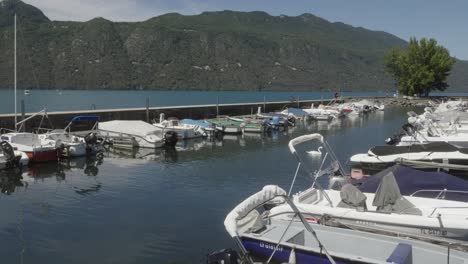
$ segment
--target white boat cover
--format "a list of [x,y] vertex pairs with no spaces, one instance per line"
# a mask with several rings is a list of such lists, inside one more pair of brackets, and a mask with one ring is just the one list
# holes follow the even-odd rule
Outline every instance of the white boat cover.
[[148,135],[160,135],[160,129],[148,123],[143,121],[133,120],[113,120],[115,121],[101,122],[98,124],[98,128],[102,130],[114,132],[140,136],[140,137],[144,137]]
[[249,197],[234,208],[226,217],[224,224],[227,231],[232,237],[238,236],[237,231],[237,221],[243,218],[253,210],[262,204],[273,199],[278,196],[286,196],[287,194],[283,189],[278,186],[274,185],[267,185],[260,191],[256,193]]

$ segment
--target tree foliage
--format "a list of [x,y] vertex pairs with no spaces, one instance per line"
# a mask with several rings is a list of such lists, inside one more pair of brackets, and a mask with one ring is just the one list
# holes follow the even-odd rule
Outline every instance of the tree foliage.
[[446,81],[452,67],[456,60],[450,56],[448,50],[442,46],[437,44],[437,40],[423,38],[419,41],[415,38],[411,38],[406,51],[400,48],[393,48],[386,56],[385,61],[385,65],[388,72],[393,75],[399,88],[400,93],[407,95],[427,95],[432,91],[436,90],[443,91],[449,87]]

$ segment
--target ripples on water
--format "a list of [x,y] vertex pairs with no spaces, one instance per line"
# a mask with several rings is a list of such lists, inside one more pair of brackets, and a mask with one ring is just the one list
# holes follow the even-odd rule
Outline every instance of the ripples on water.
[[[146,151],[126,152],[109,150],[101,161],[91,158],[74,159],[67,162],[35,165],[21,175],[1,175],[0,216],[0,251],[3,263],[204,263],[205,253],[222,248],[234,246],[224,229],[223,222],[227,213],[244,198],[260,189],[267,184],[276,184],[288,189],[297,164],[286,147],[290,139],[306,133],[322,133],[333,148],[339,158],[344,164],[351,154],[366,151],[370,146],[383,144],[384,139],[396,132],[405,119],[406,108],[388,108],[385,113],[379,112],[368,116],[340,120],[330,123],[304,123],[285,132],[263,137],[259,135],[225,136],[223,140],[194,140],[180,144],[177,151]],[[311,185],[311,180],[302,174],[296,184],[296,191]]]

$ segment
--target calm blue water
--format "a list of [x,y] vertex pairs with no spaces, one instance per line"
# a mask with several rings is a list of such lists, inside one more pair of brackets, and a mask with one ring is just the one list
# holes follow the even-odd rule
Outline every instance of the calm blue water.
[[[251,92],[229,91],[218,92],[214,91],[170,91],[100,90],[31,90],[30,95],[25,96],[23,90],[18,90],[18,112],[20,112],[20,103],[23,98],[25,103],[26,112],[37,112],[45,108],[49,111],[57,111],[78,110],[101,109],[122,108],[145,107],[147,97],[151,106],[169,106],[188,105],[215,104],[218,100],[220,104],[227,103],[237,103],[258,102],[287,101],[293,98],[302,100],[323,99],[328,99],[334,96],[334,92]],[[14,94],[12,89],[8,90],[0,90],[0,113],[14,113]],[[382,92],[342,92],[342,96],[348,97],[351,96],[357,97],[368,96],[378,97],[390,95]],[[467,96],[468,93],[434,93],[435,96]]]
[[[368,116],[340,120],[330,123],[304,123],[286,132],[263,137],[259,135],[245,136],[227,136],[222,140],[209,141],[201,140],[187,142],[180,145],[178,152],[124,152],[109,150],[101,162],[91,159],[77,159],[61,164],[54,163],[37,165],[22,174],[22,179],[0,174],[0,211],[0,245],[1,263],[46,263],[51,264],[114,263],[159,263],[203,263],[206,253],[222,248],[235,247],[224,229],[223,222],[226,215],[240,201],[268,184],[277,184],[288,189],[297,164],[287,147],[289,140],[300,135],[310,133],[322,133],[328,141],[341,161],[345,163],[351,154],[367,151],[370,146],[382,144],[384,139],[396,132],[406,118],[406,113],[409,109],[388,107],[384,113],[380,112]],[[295,190],[305,189],[313,181],[302,174],[298,179]]]
[[[146,91],[96,90],[64,90],[60,91],[52,90],[31,90],[30,95],[25,96],[23,91],[19,89],[18,94],[18,112],[20,112],[20,101],[24,98],[25,104],[26,112],[37,112],[45,108],[49,111],[84,110],[95,109],[123,108],[142,107],[146,107],[146,98],[149,98],[150,106],[169,106],[186,105],[209,104],[216,104],[219,99],[219,104],[228,103],[239,103],[273,101],[287,101],[293,98],[298,98],[302,100],[321,99],[333,98],[333,92],[249,92],[227,91],[220,92],[198,91]],[[14,95],[13,90],[0,90],[0,113],[14,113]],[[385,93],[357,93],[343,92],[342,96],[385,96]]]

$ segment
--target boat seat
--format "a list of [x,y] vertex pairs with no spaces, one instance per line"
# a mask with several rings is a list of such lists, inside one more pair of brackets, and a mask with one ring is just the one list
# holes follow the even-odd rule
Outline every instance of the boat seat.
[[348,183],[343,186],[340,192],[341,201],[338,203],[337,207],[348,208],[354,208],[359,211],[365,211],[367,210],[366,201],[367,197],[356,187],[353,185]]

